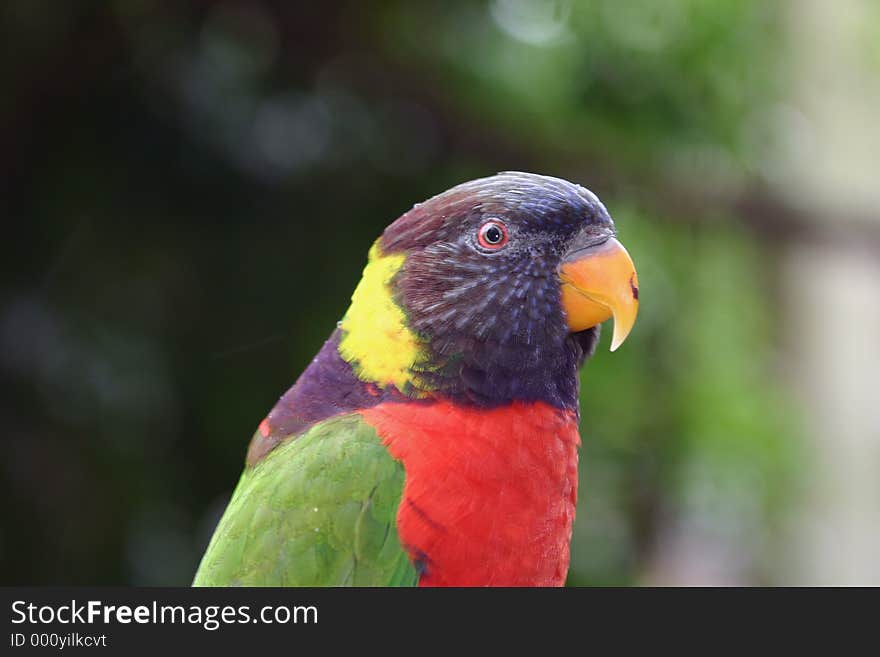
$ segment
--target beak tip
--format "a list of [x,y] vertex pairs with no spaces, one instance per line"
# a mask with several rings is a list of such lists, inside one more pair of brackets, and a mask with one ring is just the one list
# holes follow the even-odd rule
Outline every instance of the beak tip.
[[624,318],[619,315],[614,316],[614,329],[610,349],[611,352],[615,352],[627,339],[631,331],[635,321],[635,311],[631,317]]

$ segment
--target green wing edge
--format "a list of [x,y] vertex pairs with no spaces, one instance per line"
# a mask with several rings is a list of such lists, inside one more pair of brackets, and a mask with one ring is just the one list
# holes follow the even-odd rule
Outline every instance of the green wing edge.
[[399,540],[395,518],[402,495],[405,474],[402,464],[391,457],[374,430],[357,415],[347,415],[320,422],[301,436],[282,443],[258,464],[244,472],[207,549],[194,580],[193,586],[416,586],[419,576]]

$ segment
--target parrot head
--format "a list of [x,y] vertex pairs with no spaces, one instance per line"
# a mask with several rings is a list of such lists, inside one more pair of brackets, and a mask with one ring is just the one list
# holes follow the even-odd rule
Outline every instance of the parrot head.
[[391,387],[413,398],[439,393],[461,401],[487,405],[542,400],[567,409],[577,405],[577,369],[595,348],[600,323],[614,319],[612,351],[618,348],[632,328],[638,310],[638,282],[633,262],[616,237],[613,221],[599,199],[587,189],[558,178],[517,172],[507,172],[461,184],[416,206],[392,223],[375,243],[361,281],[340,327],[339,355],[351,365],[359,379],[385,389]]

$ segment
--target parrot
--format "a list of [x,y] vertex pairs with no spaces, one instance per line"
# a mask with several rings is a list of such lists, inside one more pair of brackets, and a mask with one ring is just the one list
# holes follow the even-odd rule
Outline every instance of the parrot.
[[462,183],[410,209],[389,225],[373,244],[347,311],[306,369],[260,423],[249,444],[244,470],[197,569],[193,586],[516,586],[563,586],[567,577],[578,484],[579,410],[579,369],[595,350],[602,322],[613,320],[612,352],[620,346],[633,328],[638,308],[638,281],[633,261],[619,240],[611,216],[597,196],[583,186],[556,177],[511,171]]

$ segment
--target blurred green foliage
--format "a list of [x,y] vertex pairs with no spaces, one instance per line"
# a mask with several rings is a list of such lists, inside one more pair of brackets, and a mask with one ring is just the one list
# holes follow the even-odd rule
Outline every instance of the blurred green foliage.
[[484,6],[468,3],[450,11],[449,3],[436,3],[420,13],[401,9],[383,14],[377,34],[395,34],[398,38],[379,40],[393,56],[429,73],[428,79],[443,83],[451,99],[469,113],[484,120],[489,114],[493,130],[528,138],[536,150],[552,148],[567,159],[590,156],[632,167],[662,166],[681,157],[682,150],[709,148],[734,160],[730,168],[747,168],[751,122],[768,104],[769,97],[778,83],[777,7],[774,3],[699,0],[554,2],[500,1],[489,3],[488,18]]
[[313,355],[345,308],[371,242],[383,227],[413,204],[465,179],[513,168],[560,175],[584,184],[602,196],[639,268],[642,306],[637,326],[624,348],[610,356],[606,338],[583,374],[582,492],[572,551],[571,584],[621,584],[663,580],[670,550],[681,535],[702,537],[703,554],[720,555],[722,577],[741,582],[774,582],[775,546],[799,459],[793,440],[796,413],[775,376],[774,267],[763,243],[730,212],[706,206],[701,216],[678,216],[677,190],[735,192],[757,176],[771,136],[766,128],[786,76],[777,4],[753,1],[424,2],[303,4],[259,2],[156,3],[146,0],[64,4],[15,0],[0,8],[3,41],[12,56],[2,58],[3,213],[7,215],[10,275],[3,278],[0,323],[0,371],[5,389],[0,414],[9,447],[3,466],[0,570],[4,583],[98,583],[187,584],[242,465],[246,444],[257,423]]
[[665,533],[676,531],[675,523],[687,522],[688,530],[742,550],[746,557],[736,573],[743,581],[773,581],[773,544],[777,521],[784,515],[799,458],[793,436],[797,430],[792,402],[772,377],[775,337],[766,281],[772,276],[771,262],[744,231],[727,222],[693,231],[622,205],[615,212],[622,236],[639,267],[641,300],[638,330],[617,353],[607,355],[608,335],[582,375],[582,477],[586,491],[581,501],[577,545],[609,542],[604,551],[573,550],[572,583],[621,583],[643,575],[644,561]]

